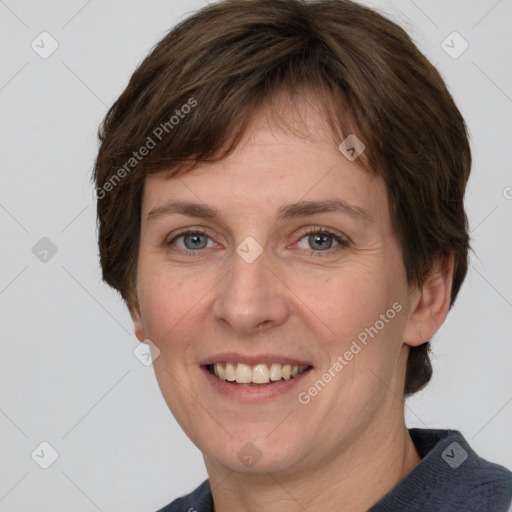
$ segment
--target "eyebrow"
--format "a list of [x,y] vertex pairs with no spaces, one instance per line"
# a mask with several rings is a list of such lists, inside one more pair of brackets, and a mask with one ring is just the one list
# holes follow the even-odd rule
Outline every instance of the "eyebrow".
[[[319,201],[301,201],[284,205],[278,210],[276,217],[276,221],[287,220],[305,217],[314,214],[336,212],[345,214],[357,220],[367,223],[373,222],[372,218],[366,209],[350,204],[343,200],[339,199],[328,199]],[[219,220],[222,216],[221,212],[217,208],[204,204],[185,201],[172,202],[156,207],[149,212],[146,217],[147,222],[151,221],[163,216],[178,214],[201,218]]]

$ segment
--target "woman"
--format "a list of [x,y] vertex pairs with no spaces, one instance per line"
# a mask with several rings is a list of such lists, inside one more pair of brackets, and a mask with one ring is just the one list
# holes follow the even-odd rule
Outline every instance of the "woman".
[[130,311],[137,339],[150,345],[159,388],[178,423],[203,454],[209,478],[194,491],[160,510],[164,511],[300,510],[375,511],[506,511],[512,499],[512,472],[479,457],[457,430],[407,429],[404,420],[404,398],[423,388],[430,380],[429,342],[446,318],[466,275],[470,245],[463,199],[472,161],[465,123],[442,79],[401,28],[375,12],[350,1],[224,0],[204,8],[175,27],[141,64],[105,118],[94,176],[98,200],[99,244],[104,280],[120,292]]

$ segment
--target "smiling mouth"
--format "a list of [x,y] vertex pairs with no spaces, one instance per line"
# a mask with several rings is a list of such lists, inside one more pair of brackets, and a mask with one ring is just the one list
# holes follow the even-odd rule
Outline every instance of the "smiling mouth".
[[312,366],[275,363],[268,364],[264,363],[253,365],[249,365],[241,363],[226,362],[222,363],[209,364],[205,366],[208,371],[220,380],[226,381],[235,384],[257,385],[261,386],[268,385],[283,380],[288,380],[296,378],[312,368]]

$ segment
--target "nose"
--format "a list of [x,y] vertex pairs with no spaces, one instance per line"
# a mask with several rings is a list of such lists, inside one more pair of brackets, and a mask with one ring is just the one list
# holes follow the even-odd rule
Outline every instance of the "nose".
[[290,303],[287,298],[290,292],[276,269],[272,268],[264,250],[254,261],[250,262],[242,257],[237,252],[233,253],[231,268],[219,284],[216,297],[213,306],[213,313],[217,323],[222,323],[238,334],[248,335],[258,333],[264,328],[268,329],[283,324],[290,314]]

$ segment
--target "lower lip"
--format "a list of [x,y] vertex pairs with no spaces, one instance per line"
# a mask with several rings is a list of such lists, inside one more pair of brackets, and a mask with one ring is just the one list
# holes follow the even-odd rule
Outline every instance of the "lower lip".
[[206,367],[201,367],[208,381],[217,392],[233,400],[243,402],[256,402],[263,401],[284,395],[289,392],[299,384],[309,373],[312,368],[310,368],[298,376],[287,380],[282,379],[265,385],[241,384],[234,383],[222,380],[213,375]]

